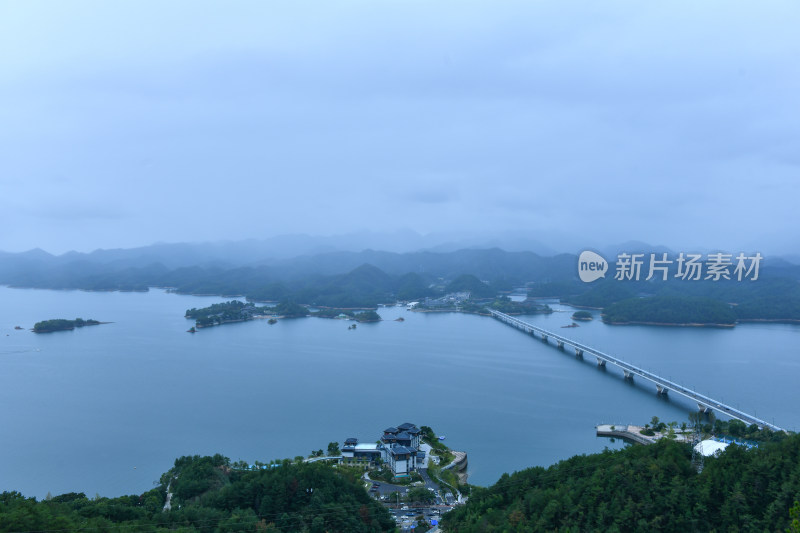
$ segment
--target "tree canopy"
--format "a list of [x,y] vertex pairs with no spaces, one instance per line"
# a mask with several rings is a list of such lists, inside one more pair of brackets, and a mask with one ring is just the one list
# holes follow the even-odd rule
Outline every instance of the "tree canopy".
[[706,458],[700,474],[692,462],[690,446],[665,439],[648,446],[630,446],[621,450],[574,457],[547,468],[535,467],[511,475],[505,474],[492,488],[474,488],[467,504],[445,515],[443,523],[446,532],[546,531],[782,531],[789,525],[790,509],[800,494],[800,436],[794,435],[777,442],[762,442],[759,448],[752,449],[731,445],[718,457]]
[[[162,532],[295,531],[319,533],[326,531],[368,532],[391,531],[395,525],[388,511],[369,497],[356,476],[321,463],[304,463],[294,464],[287,460],[254,469],[239,469],[243,465],[231,465],[229,459],[218,454],[212,457],[188,456],[177,459],[173,468],[162,476],[160,486],[140,495],[88,499],[84,493],[68,493],[41,501],[25,497],[17,492],[3,492],[0,496],[0,531],[77,531],[153,531]],[[163,512],[168,485],[172,493],[171,510]]]

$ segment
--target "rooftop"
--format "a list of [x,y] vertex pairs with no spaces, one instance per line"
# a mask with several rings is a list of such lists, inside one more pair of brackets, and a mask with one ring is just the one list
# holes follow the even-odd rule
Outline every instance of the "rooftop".
[[703,440],[694,447],[694,450],[706,457],[719,454],[723,452],[728,445],[727,443],[724,443],[713,440]]
[[417,451],[416,450],[402,446],[397,446],[390,449],[390,453],[393,455],[408,454],[413,454]]

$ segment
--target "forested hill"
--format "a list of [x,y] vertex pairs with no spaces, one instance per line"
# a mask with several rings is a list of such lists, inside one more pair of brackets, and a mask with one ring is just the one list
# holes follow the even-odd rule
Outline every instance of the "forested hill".
[[508,252],[497,248],[487,249],[467,249],[443,253],[427,252],[398,253],[370,250],[358,252],[330,252],[278,260],[262,260],[240,263],[225,261],[225,256],[214,256],[213,260],[200,257],[195,261],[190,257],[181,262],[176,260],[160,261],[159,256],[142,252],[141,256],[123,255],[120,259],[108,261],[106,254],[82,254],[70,253],[59,256],[54,256],[40,250],[14,254],[0,252],[0,283],[29,286],[50,282],[54,287],[81,284],[92,278],[99,278],[106,283],[143,283],[172,273],[184,279],[193,276],[228,274],[232,276],[249,276],[278,281],[300,280],[316,276],[328,276],[345,274],[364,264],[369,264],[391,275],[414,273],[432,277],[453,279],[462,274],[469,273],[483,280],[507,279],[513,282],[520,282],[574,278],[577,256],[569,254],[544,257],[531,252]]
[[[288,299],[302,303],[333,307],[365,307],[384,302],[418,299],[439,294],[452,280],[460,281],[452,286],[460,290],[470,290],[483,296],[493,296],[498,290],[531,281],[570,277],[574,275],[574,256],[541,257],[529,252],[507,252],[497,249],[485,250],[464,250],[447,253],[424,252],[404,254],[371,251],[329,253],[270,263],[230,268],[216,264],[187,266],[171,269],[159,263],[141,265],[136,261],[103,262],[91,261],[85,256],[69,255],[54,257],[41,251],[22,254],[0,254],[0,283],[16,287],[99,290],[147,290],[150,286],[172,287],[183,294],[243,295],[254,300],[278,301]],[[489,281],[488,287],[478,280]]]
[[750,450],[732,445],[718,458],[706,458],[701,473],[692,465],[690,447],[664,439],[650,446],[631,446],[621,450],[586,456],[577,456],[547,468],[532,468],[510,475],[503,475],[495,485],[487,489],[474,489],[467,504],[444,516],[443,525],[446,532],[619,531],[709,532],[756,531],[785,531],[790,522],[790,510],[800,497],[800,436],[795,435],[778,442],[762,443],[760,448]]
[[[302,531],[318,532],[331,531],[365,533],[393,530],[395,524],[389,512],[367,494],[359,480],[359,472],[352,472],[321,463],[292,463],[287,460],[256,470],[239,470],[220,454],[212,457],[183,457],[175,461],[175,467],[161,477],[161,485],[143,494],[111,498],[88,498],[82,493],[69,493],[38,501],[15,492],[3,492],[0,496],[0,531],[115,531],[180,532],[255,531],[275,532]],[[163,511],[169,486],[171,494],[171,510]]]
[[147,261],[163,256],[149,248],[136,255],[135,251],[82,254],[69,253],[56,257],[39,250],[18,254],[0,253],[0,285],[56,289],[113,290],[146,290],[153,286],[174,288],[179,293],[245,296],[256,301],[291,301],[318,306],[344,308],[373,307],[380,303],[440,296],[449,292],[469,292],[474,297],[491,297],[501,291],[527,284],[533,297],[556,297],[576,306],[604,308],[628,299],[656,295],[674,298],[668,305],[653,310],[651,303],[629,302],[615,310],[619,322],[728,323],[730,313],[719,305],[731,306],[736,320],[800,320],[800,267],[779,259],[765,260],[758,281],[657,281],[619,282],[611,276],[593,283],[581,283],[577,277],[577,256],[568,254],[544,257],[531,252],[509,252],[498,249],[468,249],[442,253],[428,252],[398,253],[369,250],[358,252],[334,252],[277,260],[257,260],[245,265],[224,263],[221,255],[189,255],[181,262],[171,255],[169,265]]

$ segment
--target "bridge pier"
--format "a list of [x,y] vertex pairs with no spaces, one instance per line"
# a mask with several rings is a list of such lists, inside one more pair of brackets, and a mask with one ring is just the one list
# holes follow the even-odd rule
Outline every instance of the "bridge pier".
[[548,337],[546,335],[542,334],[542,340],[544,343],[548,343]]
[[564,342],[562,341],[557,341],[557,348],[563,350],[564,348]]
[[624,378],[626,380],[633,381],[633,375],[630,371],[626,370],[623,370]]
[[583,350],[576,348],[575,349],[575,354],[577,358],[583,358]]
[[711,408],[702,404],[698,403],[698,408],[700,412],[706,414],[711,412]]
[[606,365],[606,360],[602,359],[599,357],[597,357],[597,363],[598,367],[603,367],[603,369]]
[[660,395],[667,395],[669,390],[669,389],[660,385],[657,385],[657,393]]

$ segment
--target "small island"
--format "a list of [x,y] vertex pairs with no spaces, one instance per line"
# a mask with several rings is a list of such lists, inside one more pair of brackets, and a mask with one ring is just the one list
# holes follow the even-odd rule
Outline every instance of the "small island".
[[582,310],[574,312],[571,317],[573,320],[588,321],[592,321],[593,317],[591,312]]
[[36,333],[43,333],[59,331],[67,331],[86,326],[98,325],[102,323],[92,319],[85,320],[81,318],[77,318],[73,320],[63,319],[53,319],[37,322],[34,326],[33,331]]
[[358,322],[364,323],[381,321],[382,317],[376,312],[372,310],[368,310],[355,314],[353,318]]

